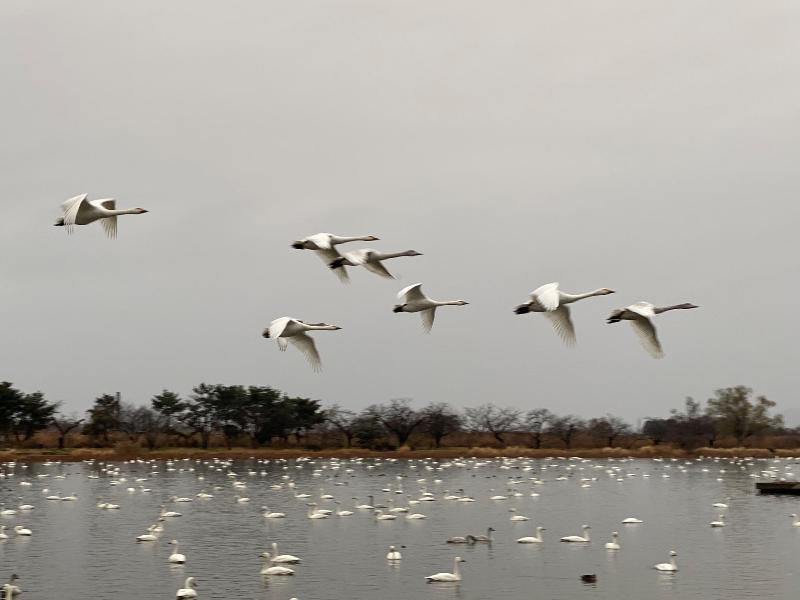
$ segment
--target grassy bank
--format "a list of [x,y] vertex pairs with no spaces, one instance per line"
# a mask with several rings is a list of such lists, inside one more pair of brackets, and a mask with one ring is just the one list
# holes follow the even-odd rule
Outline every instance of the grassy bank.
[[159,460],[188,458],[199,459],[219,458],[234,459],[258,458],[263,459],[289,459],[302,457],[351,459],[356,458],[448,459],[469,457],[486,458],[513,457],[542,458],[552,457],[611,458],[695,458],[699,456],[728,458],[735,457],[750,457],[759,458],[800,456],[800,448],[773,451],[765,448],[700,448],[692,452],[688,452],[666,446],[647,446],[635,449],[615,448],[564,449],[552,448],[536,449],[512,446],[503,449],[486,447],[458,447],[416,450],[406,448],[394,451],[374,451],[358,448],[311,451],[298,448],[281,449],[213,448],[205,450],[190,448],[165,448],[151,451],[129,448],[45,450],[12,450],[0,451],[0,461],[42,462],[47,461],[79,462],[84,460],[115,461],[138,458]]

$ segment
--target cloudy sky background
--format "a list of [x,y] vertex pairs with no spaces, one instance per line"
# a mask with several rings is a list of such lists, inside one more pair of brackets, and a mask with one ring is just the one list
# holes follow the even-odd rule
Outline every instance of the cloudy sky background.
[[[65,411],[83,411],[100,393],[120,391],[129,402],[142,403],[165,387],[187,394],[200,381],[266,385],[355,408],[400,397],[470,406],[486,402],[589,416],[612,412],[630,419],[663,415],[689,395],[705,400],[716,388],[743,383],[775,400],[791,425],[800,421],[797,337],[800,102],[800,5],[791,1],[643,2],[473,2],[464,0],[243,2],[156,1],[129,3],[8,0],[0,8],[0,71],[3,75],[0,218],[0,377],[63,402]],[[397,282],[356,270],[345,287],[310,253],[290,249],[291,240],[321,231],[381,237],[372,246],[387,250],[417,249],[425,256],[388,262]],[[572,311],[580,343],[574,351],[564,347],[542,315],[515,316],[511,311],[532,289],[554,280],[573,293],[608,286],[618,293],[581,302]],[[73,236],[51,226],[64,199],[83,192],[151,210],[149,215],[120,217],[118,240],[107,241],[99,224],[79,228]],[[294,347],[284,354],[259,334],[269,320],[284,315],[342,325],[343,331],[316,335],[325,371],[314,375]],[[663,304],[692,301],[703,308],[657,317],[666,359],[650,359],[627,324],[605,325],[609,310],[640,300]],[[397,290],[419,280],[434,299],[468,299],[469,307],[440,309],[432,336],[423,335],[417,315],[391,313]]]

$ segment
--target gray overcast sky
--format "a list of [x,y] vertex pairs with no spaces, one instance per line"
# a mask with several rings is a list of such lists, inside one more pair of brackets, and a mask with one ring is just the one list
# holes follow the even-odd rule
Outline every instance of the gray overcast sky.
[[[0,376],[27,391],[40,389],[70,410],[85,410],[99,393],[117,391],[139,404],[166,387],[186,394],[199,381],[267,385],[355,408],[397,397],[467,406],[489,401],[591,416],[611,412],[633,419],[665,414],[688,394],[705,400],[715,388],[744,383],[778,402],[790,425],[800,421],[797,336],[800,101],[800,5],[793,1],[522,1],[404,0],[67,2],[6,0],[0,8],[2,218],[0,222]],[[397,282],[354,270],[351,286],[342,286],[313,254],[290,249],[290,241],[320,231],[381,237],[370,246],[388,250],[416,249],[426,256],[392,261]],[[574,293],[609,286],[618,293],[574,305],[579,347],[567,350],[542,316],[511,314],[531,289],[553,280]],[[120,217],[118,240],[108,241],[97,223],[71,235],[51,226],[64,199],[83,192],[151,210],[148,215]],[[285,355],[259,334],[268,321],[282,315],[340,324],[343,331],[316,335],[325,370],[315,375],[293,347]],[[692,301],[703,308],[657,318],[666,359],[652,360],[626,325],[605,325],[609,310],[640,300],[663,304]],[[423,335],[417,315],[391,314],[397,290],[419,280],[434,299],[468,299],[469,307],[440,309],[432,336]]]

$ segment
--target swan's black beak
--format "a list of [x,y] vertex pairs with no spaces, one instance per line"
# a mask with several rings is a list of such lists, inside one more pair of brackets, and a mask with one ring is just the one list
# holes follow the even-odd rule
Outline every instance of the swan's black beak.
[[514,313],[518,315],[526,314],[530,312],[530,309],[528,305],[523,304],[518,306],[514,308]]
[[299,241],[296,241],[291,244],[291,246],[292,248],[297,249],[302,249],[304,248],[303,243]]

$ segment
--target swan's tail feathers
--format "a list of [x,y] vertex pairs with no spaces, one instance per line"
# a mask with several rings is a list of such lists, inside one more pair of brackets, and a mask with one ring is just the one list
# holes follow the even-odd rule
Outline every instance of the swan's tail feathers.
[[530,308],[528,304],[521,304],[514,308],[514,313],[518,315],[526,314],[530,312]]

